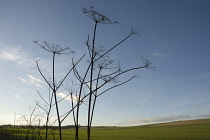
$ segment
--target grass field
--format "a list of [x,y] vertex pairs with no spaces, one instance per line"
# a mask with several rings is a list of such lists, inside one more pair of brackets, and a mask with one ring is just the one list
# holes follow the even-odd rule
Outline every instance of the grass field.
[[[140,126],[126,127],[96,127],[92,128],[91,135],[91,140],[210,140],[210,119],[201,119],[201,120],[179,121],[175,122],[165,123],[156,124]],[[74,130],[68,130],[63,130],[63,136],[64,140],[68,140],[74,139]],[[80,140],[86,140],[86,132],[85,128],[81,128],[80,131]],[[14,135],[12,129],[8,127],[8,133],[9,131],[11,135]],[[26,130],[21,130],[22,132],[22,136],[26,134]],[[44,131],[41,131],[42,135],[44,136]],[[56,135],[59,131],[55,131]],[[57,135],[54,136],[58,139]]]

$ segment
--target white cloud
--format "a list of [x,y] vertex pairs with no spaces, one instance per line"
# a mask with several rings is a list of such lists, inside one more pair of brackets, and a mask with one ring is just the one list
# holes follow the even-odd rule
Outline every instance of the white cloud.
[[28,83],[28,81],[20,77],[17,77],[24,83]]
[[[21,47],[9,46],[8,47],[0,48],[0,62],[12,62],[18,65],[22,66],[22,68],[27,69],[32,69],[37,68],[36,61],[40,60],[39,63],[40,68],[42,72],[47,72],[44,74],[52,73],[51,61],[50,59],[46,59],[42,57],[35,57],[32,55],[36,55],[35,52],[33,52],[29,50],[27,50]],[[62,63],[58,63],[57,65],[56,63],[56,70],[59,71],[59,70],[62,71],[62,69],[63,67],[60,68],[60,66],[63,66]],[[55,59],[58,61],[58,58]],[[62,72],[59,72],[60,75]],[[66,62],[65,64],[64,66],[66,66]],[[1,43],[0,45],[1,47]],[[43,51],[45,51],[44,49]]]
[[158,117],[154,117],[142,119],[136,120],[129,120],[121,122],[116,122],[115,125],[133,125],[148,124],[156,123],[167,122],[182,120],[195,119],[209,118],[210,116],[210,114],[200,114],[196,115],[176,115],[172,116]]
[[23,83],[30,84],[34,85],[38,87],[42,87],[42,84],[46,84],[41,80],[40,79],[33,77],[35,76],[29,75],[28,76],[28,80],[26,80],[20,77],[18,77]]
[[[72,102],[71,95],[68,96],[67,94],[60,92],[56,94],[58,95],[56,96],[58,96],[63,99],[64,97],[65,99],[64,100],[71,102]],[[73,102],[77,102],[77,98],[74,94],[72,97],[73,98]]]
[[21,97],[18,95],[13,95],[13,97],[17,98]]
[[21,47],[8,47],[8,48],[1,50],[0,55],[0,60],[3,61],[10,61],[14,62],[19,65],[24,66],[26,68],[30,68],[35,66],[35,62],[32,56],[29,51],[24,51],[26,50],[21,49]]
[[2,112],[0,115],[0,125],[7,124],[14,124],[14,118],[15,120],[15,124],[18,125],[26,125],[27,124],[25,120],[24,120],[22,115],[16,114],[16,116],[14,112],[14,114],[12,113],[8,113],[6,114]]
[[[17,57],[14,53],[7,50],[8,51],[3,51],[0,55],[0,57],[4,60],[17,61],[18,58]],[[15,49],[14,51],[16,51]]]
[[40,83],[45,84],[42,80],[39,79],[32,76],[33,75],[28,75],[29,79],[32,84]]
[[151,54],[154,56],[161,56],[168,55],[166,53],[154,52]]
[[147,101],[148,103],[148,99],[142,99],[137,102],[141,105],[144,105]]

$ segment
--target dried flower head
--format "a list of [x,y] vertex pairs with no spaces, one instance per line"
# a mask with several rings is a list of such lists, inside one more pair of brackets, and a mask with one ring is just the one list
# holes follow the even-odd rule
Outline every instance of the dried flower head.
[[85,15],[87,16],[92,20],[98,23],[107,24],[117,24],[118,22],[117,21],[113,21],[111,20],[106,16],[94,10],[94,7],[90,6],[90,9],[84,8],[83,9],[83,13],[87,14]]
[[141,59],[146,69],[150,69],[155,70],[155,68],[149,60],[144,58],[145,57],[141,57]]
[[142,36],[138,33],[137,29],[136,29],[132,27],[131,29],[131,33],[138,36]]
[[[34,43],[38,45],[45,50],[52,53],[58,54],[62,54],[75,53],[75,52],[69,49],[71,48],[67,47],[61,47],[61,46],[56,44],[55,46],[55,44],[49,45],[48,42],[45,41],[44,40],[42,45],[37,42],[39,41],[34,41]],[[70,50],[69,52],[65,52],[68,50]]]

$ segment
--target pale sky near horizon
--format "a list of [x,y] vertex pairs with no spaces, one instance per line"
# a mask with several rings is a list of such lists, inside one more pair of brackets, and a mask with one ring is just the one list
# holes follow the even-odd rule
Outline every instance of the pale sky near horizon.
[[[73,57],[76,58],[86,52],[85,42],[88,35],[92,35],[94,24],[89,18],[82,13],[82,8],[93,6],[98,11],[119,22],[119,24],[113,25],[107,25],[99,24],[97,32],[97,42],[101,44],[108,49],[129,34],[132,27],[138,30],[140,36],[133,36],[110,54],[111,58],[117,61],[120,60],[123,69],[129,68],[141,64],[141,56],[151,60],[157,71],[147,70],[138,70],[129,74],[131,76],[136,73],[139,77],[124,85],[111,90],[99,98],[96,107],[93,123],[93,125],[137,125],[169,121],[202,118],[210,118],[210,23],[210,0],[204,0],[116,0],[112,1],[102,0],[85,0],[71,1],[63,0],[59,1],[51,0],[38,0],[34,1],[30,0],[20,0],[16,1],[8,0],[0,0],[0,78],[0,124],[13,124],[14,116],[20,117],[29,115],[29,106],[33,107],[35,104],[35,100],[40,100],[37,90],[47,98],[45,93],[49,90],[47,86],[37,70],[35,60],[40,60],[40,65],[47,77],[49,77],[51,72],[51,55],[33,43],[34,40],[45,41],[63,46],[68,46],[77,53],[73,55],[63,55],[57,57],[57,71],[58,79],[63,76],[70,66],[67,62]],[[83,104],[81,112],[80,125],[86,125],[86,112],[87,106]],[[65,112],[69,108],[70,104],[69,100],[64,100],[60,106],[61,112]],[[72,124],[71,114],[64,124]],[[60,96],[66,91],[59,90]],[[69,77],[66,82],[73,80]],[[128,75],[122,78],[128,78]]]

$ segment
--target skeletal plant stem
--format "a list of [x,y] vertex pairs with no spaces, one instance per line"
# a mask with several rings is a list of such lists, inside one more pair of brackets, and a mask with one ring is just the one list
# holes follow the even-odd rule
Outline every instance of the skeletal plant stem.
[[58,120],[59,134],[59,136],[60,140],[62,140],[62,131],[60,118],[58,105],[56,93],[55,77],[55,52],[53,52],[53,82],[52,80],[53,84],[53,91],[56,108],[56,111]]
[[87,130],[88,140],[90,140],[90,134],[91,126],[90,122],[91,118],[91,103],[93,91],[93,71],[94,67],[93,69],[94,64],[95,50],[94,45],[95,47],[95,41],[96,33],[97,23],[99,22],[95,22],[94,32],[93,39],[92,47],[91,62],[90,77],[90,93],[89,98],[88,113],[88,126]]

